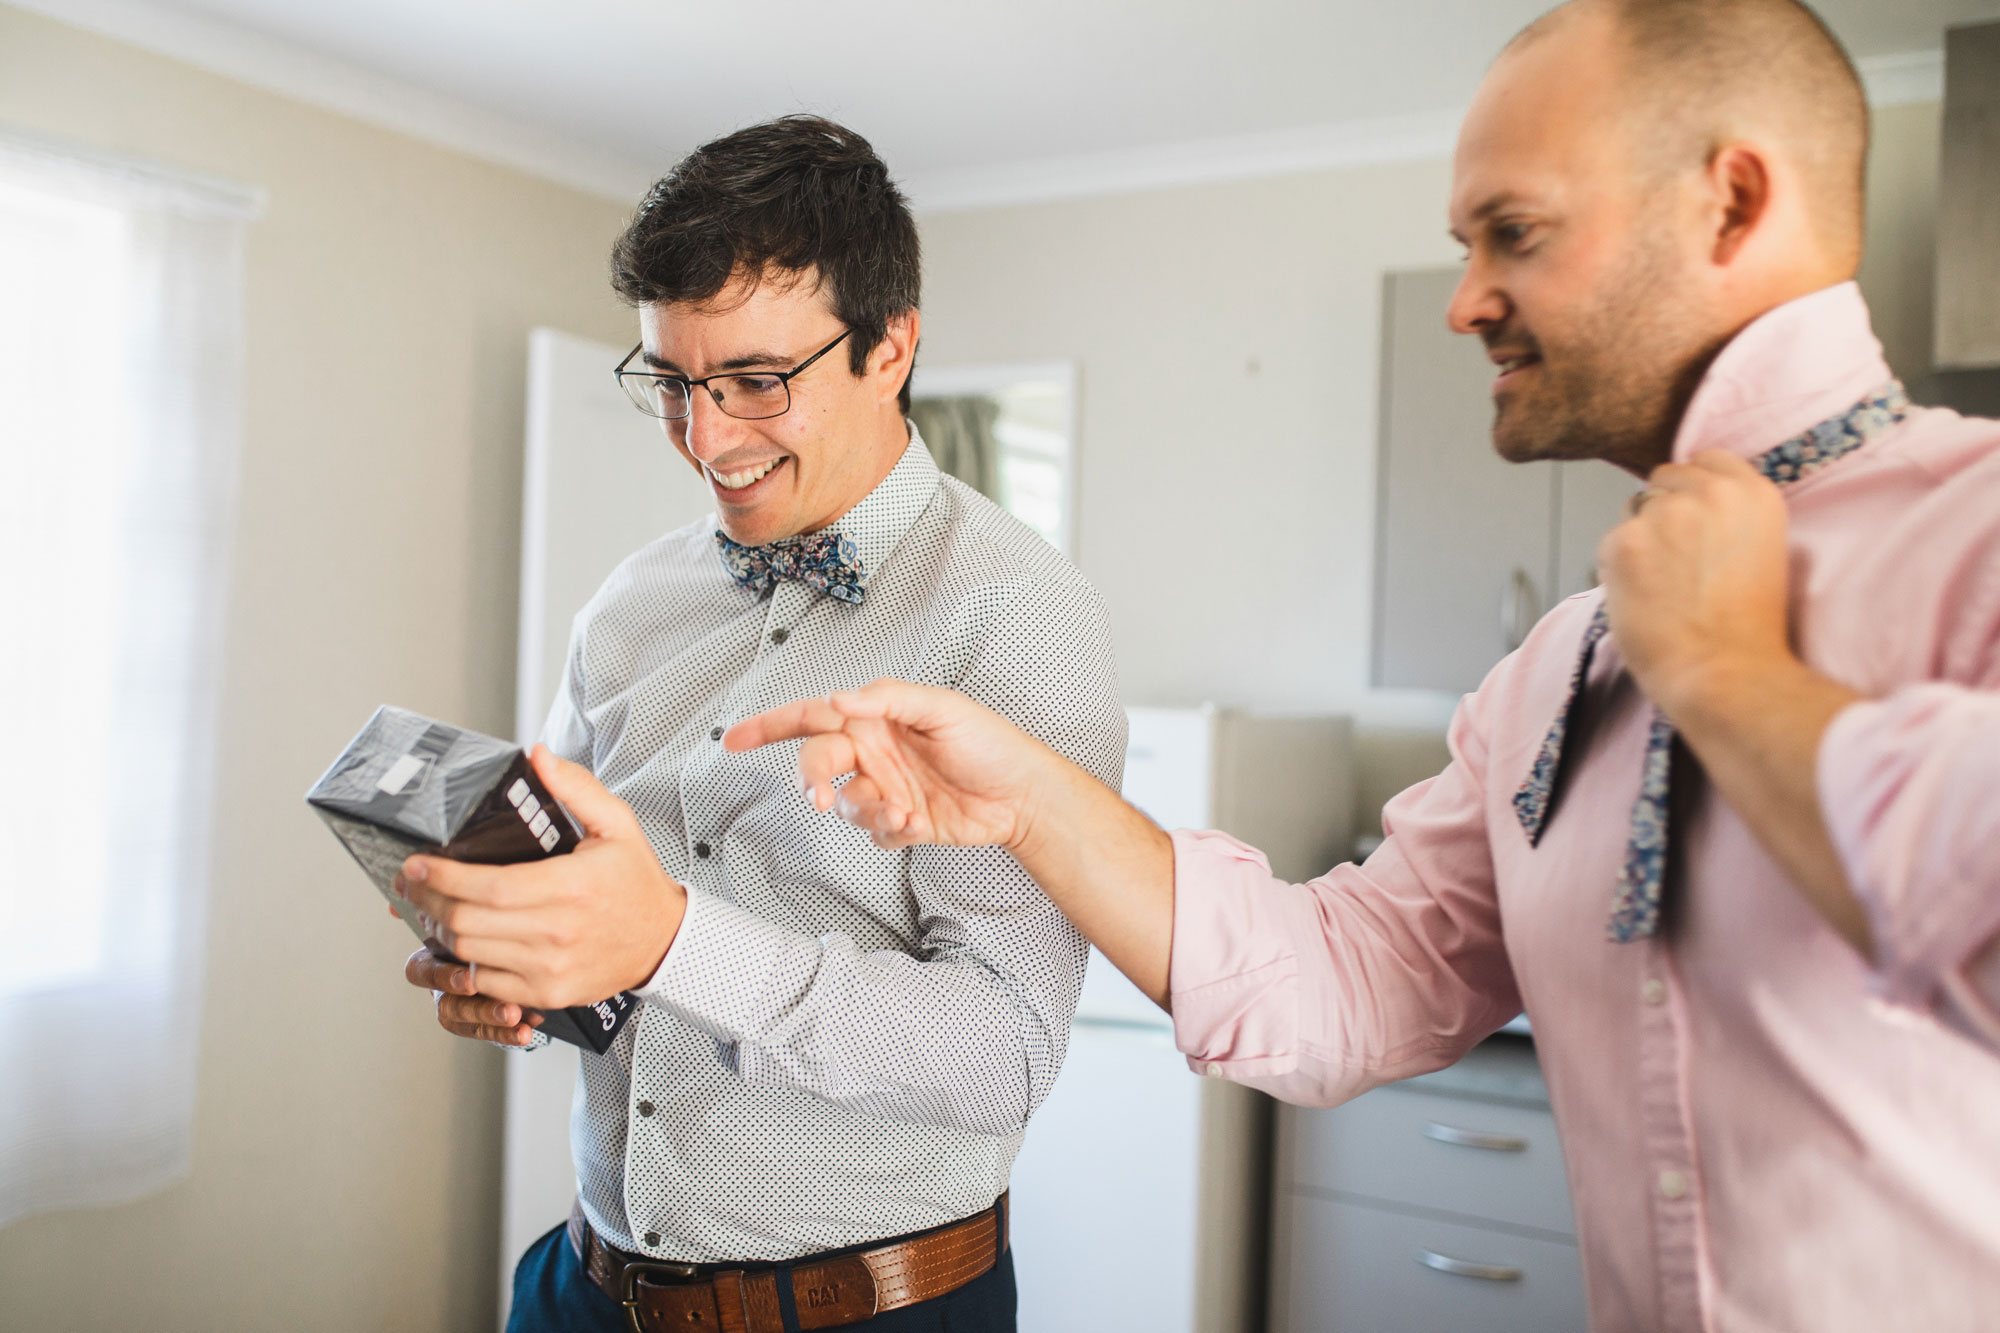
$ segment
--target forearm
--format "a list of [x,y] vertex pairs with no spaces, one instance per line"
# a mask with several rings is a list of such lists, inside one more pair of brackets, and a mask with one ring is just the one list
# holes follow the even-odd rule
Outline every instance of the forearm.
[[[1013,994],[998,975],[971,957],[916,958],[898,950],[864,950],[843,934],[816,936],[789,929],[718,897],[691,894],[688,924],[658,974],[640,994],[718,1041],[721,1056],[745,1081],[796,1088],[858,1113],[995,1135],[1011,1134],[1027,1121],[1037,1084],[1053,1083],[1055,1062],[1048,1035],[1028,996]],[[1049,961],[1050,972],[1080,969],[1081,957]]]
[[1667,713],[1719,792],[1819,914],[1866,957],[1873,955],[1866,913],[1851,887],[1823,816],[1816,773],[1821,740],[1836,716],[1863,696],[1788,656],[1781,661],[1714,663],[1663,702]]
[[1042,890],[1095,946],[1154,1002],[1168,1008],[1174,909],[1174,849],[1169,836],[1102,782],[1044,746],[1027,809],[1022,838],[1010,849]]

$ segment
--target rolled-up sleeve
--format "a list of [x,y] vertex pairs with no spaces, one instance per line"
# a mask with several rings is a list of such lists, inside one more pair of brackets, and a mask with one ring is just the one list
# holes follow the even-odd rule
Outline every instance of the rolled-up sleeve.
[[2000,1049],[2000,691],[1929,682],[1850,706],[1837,716],[1822,739],[1816,768],[1822,813],[1853,889],[1869,915],[1882,999],[1933,1013]]
[[1463,702],[1450,730],[1453,761],[1444,773],[1402,793],[1384,811],[1385,842],[1364,866],[1345,865],[1301,886],[1274,878],[1263,856],[1219,832],[1175,832],[1175,912],[1171,996],[1177,1043],[1196,1072],[1219,1075],[1302,1105],[1335,1105],[1379,1084],[1444,1067],[1520,1010],[1520,998],[1504,947],[1484,811],[1479,695]]

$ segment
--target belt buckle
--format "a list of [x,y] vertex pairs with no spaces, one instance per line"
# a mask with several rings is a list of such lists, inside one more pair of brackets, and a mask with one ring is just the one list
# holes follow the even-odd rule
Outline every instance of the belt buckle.
[[638,1289],[640,1279],[650,1274],[657,1274],[690,1281],[700,1276],[697,1265],[648,1260],[632,1260],[625,1265],[620,1282],[621,1302],[634,1333],[647,1333],[640,1314]]

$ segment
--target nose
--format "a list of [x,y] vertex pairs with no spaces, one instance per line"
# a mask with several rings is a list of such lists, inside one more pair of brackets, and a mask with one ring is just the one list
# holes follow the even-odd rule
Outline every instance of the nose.
[[706,464],[722,456],[739,443],[744,431],[743,423],[723,412],[713,395],[703,386],[697,386],[691,391],[689,414],[678,423],[685,430],[685,447],[698,460]]
[[1479,257],[1475,256],[1467,261],[1464,272],[1447,308],[1447,322],[1452,331],[1461,334],[1475,334],[1505,321],[1510,307],[1505,295],[1492,281]]

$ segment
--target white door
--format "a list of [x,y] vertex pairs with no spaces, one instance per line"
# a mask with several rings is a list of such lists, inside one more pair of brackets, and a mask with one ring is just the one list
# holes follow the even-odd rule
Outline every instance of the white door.
[[[658,423],[639,413],[616,385],[612,371],[627,350],[544,328],[530,334],[523,516],[517,734],[524,746],[536,739],[563,676],[571,621],[618,562],[657,536],[704,517],[711,509],[707,487],[668,442]],[[567,1044],[554,1043],[539,1052],[508,1057],[501,1251],[500,1323],[503,1329],[510,1306],[513,1265],[529,1243],[566,1217],[576,1188],[567,1132],[579,1054]]]

